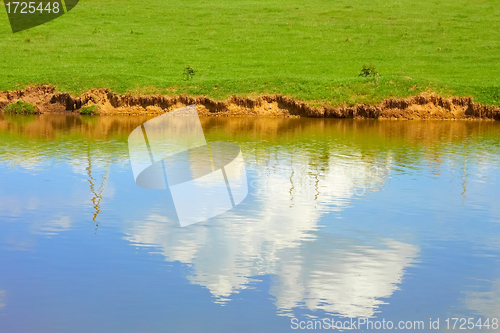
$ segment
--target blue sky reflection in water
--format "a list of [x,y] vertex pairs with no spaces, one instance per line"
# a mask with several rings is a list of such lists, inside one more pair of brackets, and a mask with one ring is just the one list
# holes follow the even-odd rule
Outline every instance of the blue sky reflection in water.
[[290,319],[369,317],[396,321],[455,317],[500,318],[500,189],[500,124],[493,122],[414,122],[247,118],[201,118],[207,140],[238,143],[244,155],[250,195],[238,207],[200,224],[180,228],[169,191],[149,190],[136,187],[128,158],[127,135],[147,118],[133,117],[72,117],[60,115],[45,115],[29,118],[13,117],[0,119],[0,332],[292,332]]

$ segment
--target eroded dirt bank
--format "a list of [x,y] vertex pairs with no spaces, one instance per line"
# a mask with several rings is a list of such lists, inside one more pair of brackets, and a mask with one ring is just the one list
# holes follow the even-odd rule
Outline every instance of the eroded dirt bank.
[[67,93],[57,92],[53,86],[43,85],[9,92],[0,92],[0,112],[4,109],[6,105],[20,100],[34,104],[39,113],[78,113],[82,107],[95,104],[99,106],[98,114],[145,115],[157,115],[187,105],[196,104],[200,115],[215,116],[276,116],[291,117],[295,116],[310,117],[341,118],[414,119],[491,119],[500,120],[500,108],[476,103],[469,97],[460,97],[444,98],[431,93],[423,94],[407,98],[387,99],[380,103],[372,105],[360,104],[353,106],[342,106],[334,107],[326,105],[316,106],[280,95],[264,95],[257,98],[246,98],[233,96],[223,101],[216,101],[203,96],[193,97],[182,95],[178,96],[152,95],[124,95],[112,93],[105,89],[93,89],[79,96],[73,96]]

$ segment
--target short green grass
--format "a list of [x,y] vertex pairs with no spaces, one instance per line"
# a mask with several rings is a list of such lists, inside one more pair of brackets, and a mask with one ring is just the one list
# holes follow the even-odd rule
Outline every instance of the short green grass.
[[4,109],[4,113],[7,114],[35,114],[36,112],[35,106],[29,103],[24,102],[20,100],[19,101],[7,105]]
[[[479,102],[500,106],[500,7],[497,0],[308,0],[210,0],[160,0],[138,1],[112,0],[82,0],[72,11],[55,20],[23,32],[12,34],[5,15],[0,25],[0,90],[19,88],[35,83],[54,84],[59,90],[80,93],[94,87],[107,87],[116,92],[129,92],[203,95],[222,100],[232,94],[254,96],[263,93],[278,93],[309,101],[336,104],[379,101],[386,97],[408,96],[424,91],[434,91],[443,95],[471,95]],[[374,65],[380,76],[378,86],[373,77],[366,78],[358,76],[364,65]],[[197,73],[187,81],[183,75],[187,65]]]
[[85,115],[98,115],[98,113],[97,111],[99,107],[98,105],[91,105],[89,106],[85,106],[81,108],[80,113],[80,114]]

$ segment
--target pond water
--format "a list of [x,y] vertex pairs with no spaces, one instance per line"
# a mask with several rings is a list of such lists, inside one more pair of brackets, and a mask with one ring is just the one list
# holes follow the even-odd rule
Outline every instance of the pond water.
[[[207,142],[224,141],[239,144],[245,161],[249,194],[240,205],[207,221],[181,228],[168,190],[146,190],[135,185],[128,153],[127,138],[131,131],[149,118],[142,117],[41,115],[37,116],[0,116],[0,332],[292,332],[309,322],[369,319],[376,321],[409,322],[422,321],[429,330],[429,320],[440,320],[439,330],[446,330],[446,319],[456,317],[493,322],[500,317],[500,123],[483,121],[394,121],[268,118],[201,118]],[[354,331],[380,331],[369,327],[354,327]],[[492,326],[468,331],[498,331]]]

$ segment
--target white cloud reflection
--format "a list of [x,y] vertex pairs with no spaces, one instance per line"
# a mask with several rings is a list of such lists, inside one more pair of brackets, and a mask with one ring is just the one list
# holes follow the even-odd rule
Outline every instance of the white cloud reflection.
[[45,235],[56,235],[61,232],[66,231],[70,229],[72,225],[71,217],[67,216],[63,216],[61,217],[46,221],[42,223],[35,223],[32,229],[34,233],[41,233]]
[[6,305],[5,299],[6,293],[6,291],[2,290],[0,290],[0,310],[2,310]]
[[491,287],[489,291],[481,292],[467,292],[465,302],[467,308],[480,315],[484,316],[484,318],[496,318],[500,321],[500,280],[496,280],[491,283]]
[[208,289],[218,302],[224,302],[231,296],[249,287],[252,281],[262,275],[271,275],[273,279],[270,292],[280,313],[286,314],[296,307],[305,307],[311,310],[322,310],[348,317],[372,316],[380,305],[397,290],[406,268],[414,262],[420,249],[416,246],[380,237],[367,244],[354,235],[321,233],[318,222],[325,212],[344,209],[358,195],[357,188],[372,190],[382,183],[386,168],[381,167],[377,173],[370,171],[370,164],[362,161],[360,157],[338,157],[330,159],[327,170],[313,170],[307,161],[295,161],[293,168],[270,163],[255,172],[259,175],[252,185],[255,202],[251,202],[252,210],[227,212],[220,221],[216,220],[194,227],[180,228],[178,223],[158,214],[151,214],[142,222],[133,223],[126,232],[126,239],[136,246],[151,246],[159,248],[160,253],[169,261],[177,261],[192,265],[192,271],[188,277],[190,282]]

